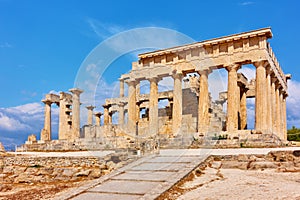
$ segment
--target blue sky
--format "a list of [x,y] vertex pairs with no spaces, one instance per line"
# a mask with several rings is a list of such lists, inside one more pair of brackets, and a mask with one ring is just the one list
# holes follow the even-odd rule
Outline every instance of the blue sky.
[[[29,133],[38,134],[43,125],[43,105],[39,102],[47,92],[54,91],[66,91],[73,86],[77,71],[88,54],[102,41],[115,34],[134,28],[154,26],[173,29],[185,34],[197,41],[208,39],[264,27],[271,27],[274,37],[269,41],[285,73],[291,73],[293,77],[291,84],[288,112],[289,126],[294,125],[299,127],[300,118],[298,100],[300,81],[300,71],[298,65],[299,53],[298,48],[300,41],[299,33],[300,29],[300,2],[296,0],[278,1],[267,0],[263,1],[232,0],[226,1],[219,0],[215,1],[155,1],[109,1],[47,0],[43,1],[35,0],[0,0],[0,83],[1,87],[0,104],[0,141],[6,144],[13,143],[19,144],[24,141]],[[127,72],[130,68],[130,63],[135,60],[133,56],[122,56],[121,61],[116,61],[110,75],[104,77],[105,81],[104,85],[110,86],[121,73]],[[117,68],[119,64],[127,65],[123,68]],[[128,65],[124,62],[128,60]]]

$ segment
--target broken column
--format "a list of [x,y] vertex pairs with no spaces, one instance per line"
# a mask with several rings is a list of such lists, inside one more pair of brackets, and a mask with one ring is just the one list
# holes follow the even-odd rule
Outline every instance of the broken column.
[[91,105],[90,106],[86,106],[86,107],[88,111],[87,125],[93,125],[93,109],[96,107]]
[[102,113],[100,112],[98,112],[94,114],[95,116],[96,122],[96,126],[101,126],[101,119]]

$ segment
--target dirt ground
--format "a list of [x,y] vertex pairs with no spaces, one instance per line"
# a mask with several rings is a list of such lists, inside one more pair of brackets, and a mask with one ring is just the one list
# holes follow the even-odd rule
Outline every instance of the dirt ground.
[[300,200],[300,172],[278,172],[274,169],[260,170],[221,169],[207,168],[196,176],[185,181],[172,189],[162,197],[160,199],[197,200],[234,199],[245,200],[251,199],[275,200],[273,199],[284,200]]
[[85,181],[81,182],[64,183],[50,184],[37,184],[33,185],[27,184],[5,184],[7,185],[2,184],[0,187],[2,187],[2,191],[0,193],[0,200],[34,200],[51,199],[56,194],[63,191],[73,187],[77,187],[85,183]]

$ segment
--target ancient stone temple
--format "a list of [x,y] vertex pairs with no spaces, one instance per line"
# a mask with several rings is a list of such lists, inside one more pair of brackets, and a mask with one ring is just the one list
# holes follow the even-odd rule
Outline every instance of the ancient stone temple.
[[[246,134],[273,135],[283,141],[286,140],[286,113],[287,81],[292,76],[284,74],[270,46],[268,40],[272,38],[272,33],[270,28],[256,30],[242,33],[151,52],[140,54],[138,60],[132,63],[132,69],[128,74],[124,74],[119,78],[120,84],[120,93],[118,98],[105,99],[102,112],[93,113],[94,105],[88,106],[88,118],[87,123],[80,131],[79,122],[79,109],[80,105],[79,96],[82,91],[78,89],[69,90],[72,94],[63,93],[59,96],[50,94],[43,100],[45,104],[45,126],[41,133],[41,141],[51,140],[51,104],[55,103],[60,106],[59,129],[59,140],[77,140],[83,143],[87,141],[103,141],[99,143],[110,142],[118,138],[122,141],[131,138],[188,138],[209,137],[216,134],[225,134],[232,138],[243,138]],[[219,92],[219,98],[213,101],[209,92],[209,77],[215,70],[226,69],[228,76],[227,91]],[[255,98],[255,128],[247,131],[247,98]],[[256,77],[252,80],[248,80],[244,74],[237,72],[245,65],[255,65]],[[167,77],[171,77],[173,81],[173,90],[159,92],[158,87],[161,80]],[[150,86],[150,92],[146,94],[140,94],[140,85],[142,81],[148,81]],[[167,105],[163,108],[159,107],[159,101],[167,101]],[[116,112],[118,117],[117,123],[113,123],[113,116]],[[128,92],[125,96],[125,83],[128,87]],[[93,121],[93,115],[95,119],[95,125]]]

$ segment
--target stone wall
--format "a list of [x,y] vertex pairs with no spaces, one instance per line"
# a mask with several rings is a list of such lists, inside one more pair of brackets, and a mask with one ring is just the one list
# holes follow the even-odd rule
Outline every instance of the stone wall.
[[120,167],[134,159],[128,157],[128,154],[122,153],[117,154],[111,154],[101,158],[97,157],[39,157],[17,156],[8,156],[0,158],[0,182],[3,184],[17,184],[22,183],[26,184],[47,183],[69,182],[73,182],[97,178],[110,172],[115,169]]

